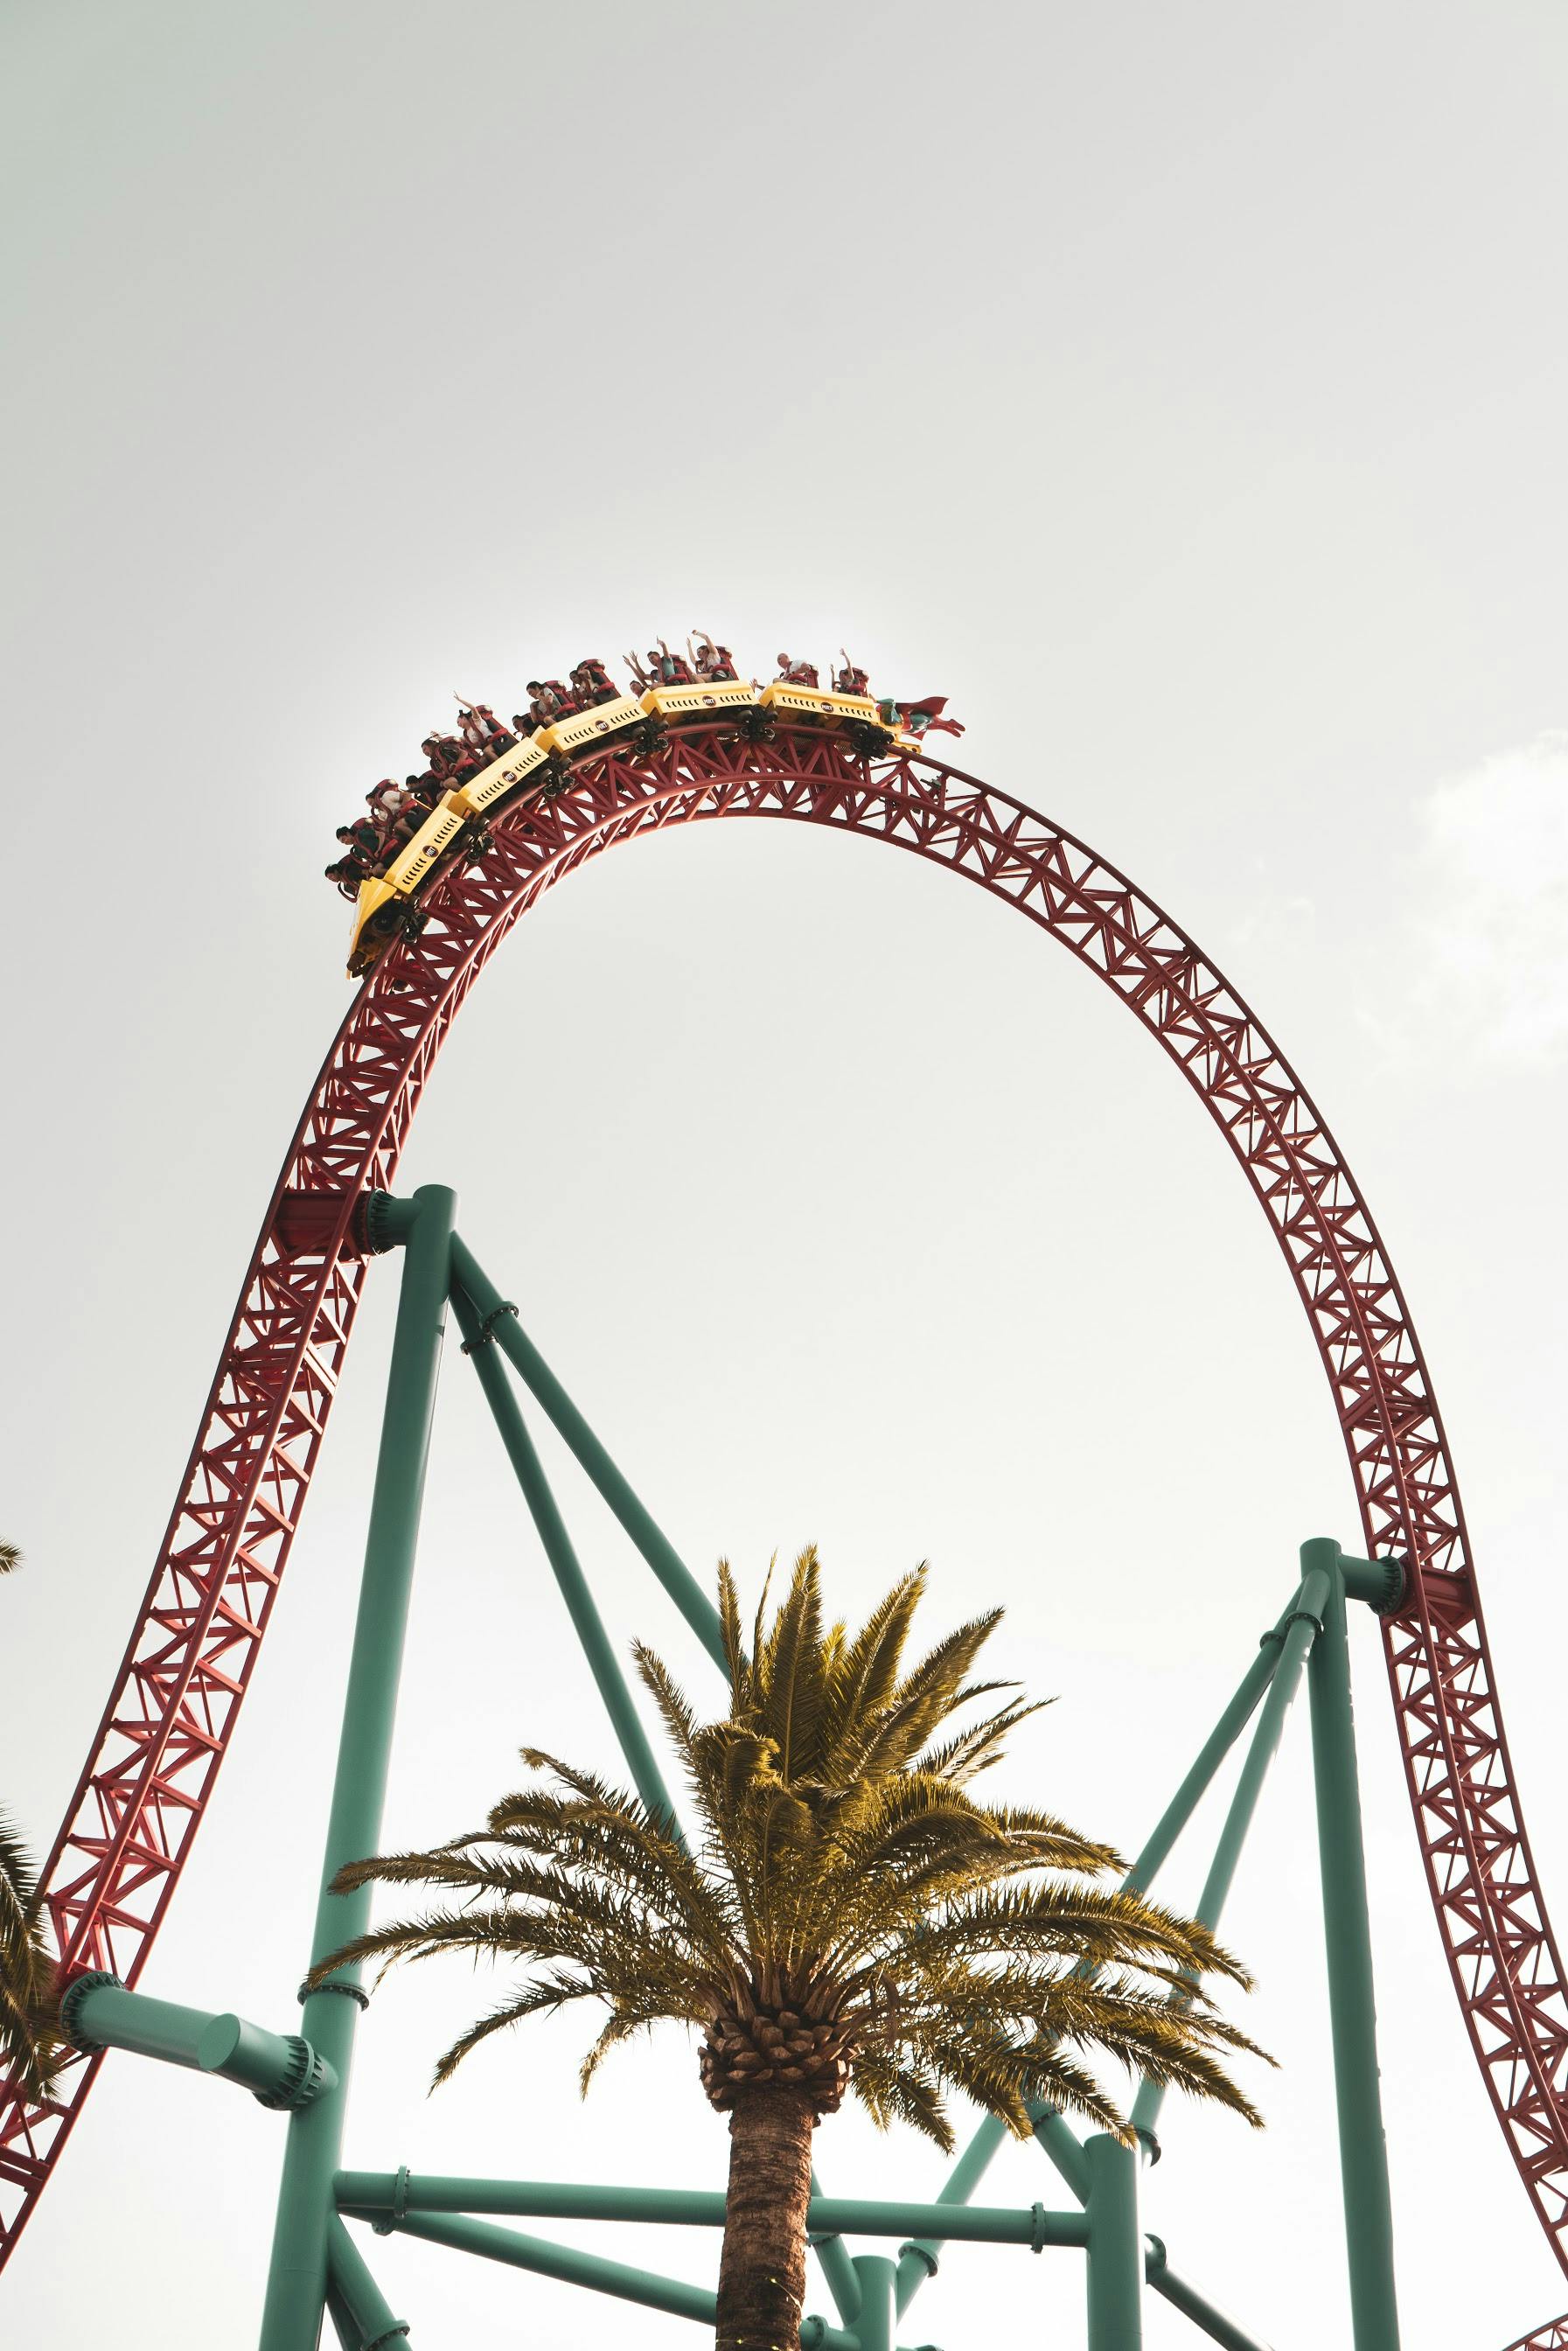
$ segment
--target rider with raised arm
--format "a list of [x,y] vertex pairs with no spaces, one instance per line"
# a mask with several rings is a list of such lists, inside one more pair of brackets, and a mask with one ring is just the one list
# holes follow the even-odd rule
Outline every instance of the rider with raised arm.
[[706,632],[697,632],[697,642],[693,657],[696,679],[702,683],[736,682],[738,675],[730,649],[718,643]]
[[653,672],[652,683],[656,687],[695,683],[692,668],[682,655],[672,653],[666,643],[661,637],[656,649],[650,649],[647,657]]

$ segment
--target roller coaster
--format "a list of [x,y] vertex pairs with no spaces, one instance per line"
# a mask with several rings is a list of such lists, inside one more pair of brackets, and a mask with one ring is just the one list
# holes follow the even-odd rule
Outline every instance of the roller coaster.
[[[1568,2270],[1568,1989],[1531,1858],[1495,1686],[1473,1561],[1438,1407],[1406,1302],[1371,1214],[1325,1123],[1261,1024],[1198,946],[1124,875],[1026,804],[930,756],[874,702],[734,682],[616,698],[509,747],[453,789],[356,905],[350,962],[361,982],[312,1087],[272,1193],[144,1601],[44,1876],[74,2053],[47,2105],[0,2085],[0,2262],[56,2170],[107,2047],[137,2045],[245,2083],[301,2126],[319,2112],[358,1998],[307,2005],[308,2042],[145,2001],[134,1993],[211,1795],[282,1583],[371,1263],[388,1247],[407,1249],[400,1334],[423,1280],[426,1349],[448,1293],[487,1390],[502,1353],[533,1390],[695,1626],[704,1622],[685,1570],[447,1222],[437,1259],[427,1253],[434,1209],[396,1200],[395,1171],[427,1078],[466,995],[511,930],[555,884],[600,852],[684,824],[747,816],[874,838],[956,872],[1023,914],[1090,968],[1176,1066],[1218,1130],[1275,1236],[1332,1391],[1359,1510],[1364,1559],[1303,1556],[1301,1580],[1268,1654],[1198,1761],[1207,1774],[1260,1703],[1276,1738],[1291,1669],[1316,1672],[1337,1597],[1367,1600],[1377,1614],[1416,1833],[1454,1993],[1499,2125],[1548,2242]],[[558,2275],[574,2274],[504,2232],[440,2212],[600,2212],[652,2190],[503,2190],[507,2183],[412,2183],[402,2175],[337,2174],[337,2210]],[[840,2229],[888,2230],[893,2208],[823,2200],[812,2216],[842,2325],[808,2320],[801,2343],[873,2351],[893,2343],[894,2264],[841,2257]],[[1090,2216],[961,2212],[980,2167],[943,2194],[943,2233],[1040,2244],[1096,2245],[1094,2166],[1042,2116],[1039,2134]],[[359,2351],[402,2337],[335,2218],[313,2304]],[[1138,2269],[1215,2340],[1253,2351],[1257,2345],[1139,2243]],[[936,2262],[930,2208],[916,2208],[898,2269],[897,2310]],[[1356,2351],[1395,2351],[1396,2322],[1375,2282],[1354,2305]],[[697,2289],[636,2290],[602,2264],[581,2283],[701,2317]],[[1091,2287],[1091,2343],[1126,2346],[1139,2339],[1131,2304],[1096,2325]],[[267,2351],[308,2351],[316,2334],[295,2319],[263,2330]],[[1565,2351],[1568,2315],[1521,2339],[1510,2351]],[[570,1550],[549,1552],[570,1597]],[[522,1483],[529,1456],[507,1439]]]

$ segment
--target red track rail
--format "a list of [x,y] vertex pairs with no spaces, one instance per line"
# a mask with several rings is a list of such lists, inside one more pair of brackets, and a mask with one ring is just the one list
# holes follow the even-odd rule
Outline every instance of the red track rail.
[[[1443,1429],[1411,1321],[1370,1216],[1322,1120],[1255,1018],[1189,939],[1122,875],[1030,810],[958,772],[925,759],[856,760],[831,737],[785,730],[770,744],[710,730],[678,735],[649,757],[611,750],[579,767],[567,792],[504,810],[483,863],[447,872],[427,893],[428,928],[389,952],[359,991],[320,1073],[274,1194],[138,1625],[45,1878],[66,1967],[108,1967],[133,1983],[162,1920],[236,1719],[315,1464],[365,1272],[350,1237],[361,1193],[390,1186],[425,1078],[468,989],[511,927],[555,882],[601,850],[672,824],[741,814],[792,818],[880,838],[955,870],[1019,908],[1099,973],[1179,1066],[1228,1141],[1281,1242],[1337,1402],[1370,1555],[1404,1554],[1415,1566],[1406,1608],[1384,1629],[1412,1804],[1437,1916],[1472,2044],[1510,2147],[1558,2258],[1568,2270],[1568,1999],[1522,1825]],[[55,2162],[95,2068],[90,2061],[68,2072],[57,2105],[39,2110],[0,2090],[0,2260],[8,2252]],[[1515,2351],[1547,2351],[1568,2337],[1548,2327]]]

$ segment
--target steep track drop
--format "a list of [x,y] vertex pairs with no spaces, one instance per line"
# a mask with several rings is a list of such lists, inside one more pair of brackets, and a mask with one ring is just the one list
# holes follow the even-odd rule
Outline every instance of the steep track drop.
[[[559,796],[504,809],[486,860],[442,874],[425,894],[423,935],[392,946],[359,990],[313,1091],[269,1207],[182,1489],[121,1671],[47,1871],[47,1902],[67,1968],[110,1968],[133,1984],[152,1945],[230,1738],[307,1492],[366,1272],[356,1238],[362,1195],[390,1187],[425,1079],[467,991],[510,928],[556,881],[603,849],[671,825],[728,816],[787,817],[884,840],[963,874],[1019,908],[1097,972],[1179,1066],[1229,1143],[1280,1240],[1333,1390],[1357,1489],[1368,1556],[1402,1555],[1412,1564],[1405,1603],[1384,1634],[1415,1822],[1455,1988],[1504,2136],[1560,2262],[1568,2270],[1568,2008],[1562,1965],[1538,1887],[1512,1778],[1456,1486],[1412,1321],[1369,1214],[1322,1120],[1258,1021],[1190,940],[1123,876],[1029,808],[923,757],[860,760],[831,736],[785,728],[768,743],[716,726],[681,733],[643,757],[625,747],[584,758]],[[39,2111],[0,2091],[0,2262],[8,2253],[58,2154],[99,2061],[68,2071],[57,2107]]]

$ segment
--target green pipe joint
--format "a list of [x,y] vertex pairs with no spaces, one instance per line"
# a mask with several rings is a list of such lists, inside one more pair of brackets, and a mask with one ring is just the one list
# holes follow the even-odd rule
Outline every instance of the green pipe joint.
[[367,1248],[373,1254],[384,1254],[406,1242],[413,1228],[417,1205],[416,1200],[373,1190],[365,1197],[362,1221]]
[[336,2085],[337,2075],[330,2064],[302,2036],[276,2034],[233,2013],[215,2015],[130,1991],[109,1971],[93,1971],[75,1978],[61,2001],[61,2032],[77,2049],[89,2055],[114,2047],[227,2080],[250,2090],[259,2104],[274,2111],[298,2111]]
[[1385,1617],[1397,1614],[1410,1594],[1411,1583],[1407,1560],[1396,1555],[1372,1561],[1340,1554],[1338,1564],[1343,1572],[1347,1597],[1365,1603],[1377,1616]]

